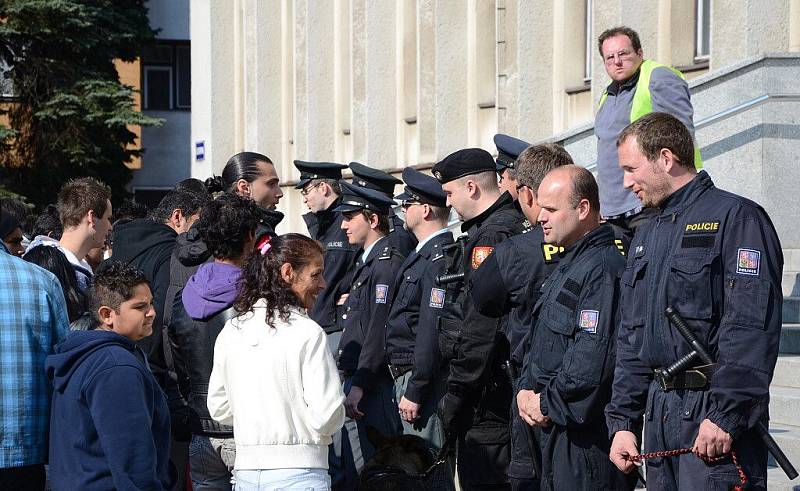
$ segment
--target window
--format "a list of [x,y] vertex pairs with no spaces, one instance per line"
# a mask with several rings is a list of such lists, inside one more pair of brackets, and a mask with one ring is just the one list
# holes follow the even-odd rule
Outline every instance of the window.
[[162,110],[191,109],[191,90],[190,45],[185,42],[162,42],[144,49],[142,57],[142,82],[143,110]]
[[585,34],[584,73],[584,82],[590,84],[592,77],[592,70],[594,55],[593,22],[592,12],[593,8],[593,0],[585,0],[585,23],[584,30]]
[[710,52],[711,0],[695,0],[696,25],[695,28],[695,61],[701,61],[708,60]]

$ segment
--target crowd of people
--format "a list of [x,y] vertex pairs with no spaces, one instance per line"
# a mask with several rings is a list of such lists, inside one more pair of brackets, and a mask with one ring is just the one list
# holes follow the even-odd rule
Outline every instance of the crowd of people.
[[[296,161],[308,230],[279,235],[281,184],[273,163],[266,155],[247,151],[231,156],[219,177],[180,181],[153,210],[128,200],[114,210],[109,187],[89,176],[64,183],[56,201],[32,221],[18,202],[0,201],[0,339],[2,446],[0,450],[0,489],[119,490],[406,489],[410,478],[425,489],[500,489],[633,489],[640,478],[640,451],[692,450],[646,461],[648,488],[687,489],[738,484],[742,471],[754,489],[766,487],[767,448],[754,428],[766,419],[781,322],[781,246],[766,211],[753,202],[716,188],[701,164],[692,133],[688,88],[679,73],[643,58],[637,34],[626,27],[603,32],[598,46],[612,80],[598,114],[598,178],[574,163],[568,151],[554,143],[533,145],[508,135],[496,135],[497,158],[478,148],[459,149],[432,166],[431,175],[406,167],[401,179],[361,164]],[[691,365],[675,378],[656,377],[691,349],[663,313],[668,306],[678,312],[716,361]],[[422,455],[402,457],[410,442],[422,442]],[[454,238],[453,210],[462,223]]]

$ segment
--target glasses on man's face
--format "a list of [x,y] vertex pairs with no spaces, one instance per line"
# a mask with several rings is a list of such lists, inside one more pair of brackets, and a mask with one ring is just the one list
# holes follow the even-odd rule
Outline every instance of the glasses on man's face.
[[310,185],[306,187],[301,190],[301,195],[303,196],[307,196],[314,188],[318,187],[321,183],[316,183]]
[[412,206],[417,205],[421,205],[421,203],[409,201],[403,201],[400,206],[404,211],[411,207]]
[[629,61],[633,56],[634,52],[630,49],[626,49],[618,52],[605,55],[604,60],[606,64],[611,64],[616,63],[617,58],[623,62]]

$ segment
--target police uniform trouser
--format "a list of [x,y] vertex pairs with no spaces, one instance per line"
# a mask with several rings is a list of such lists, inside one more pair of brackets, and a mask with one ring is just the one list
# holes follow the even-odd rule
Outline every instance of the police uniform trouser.
[[[364,391],[364,395],[359,404],[359,408],[365,415],[357,421],[346,417],[341,437],[341,458],[344,471],[344,486],[340,489],[354,489],[357,477],[364,465],[375,453],[376,449],[366,436],[366,426],[372,426],[381,433],[388,436],[394,436],[402,434],[402,428],[397,407],[394,401],[394,383],[387,374],[379,379],[374,388]],[[344,383],[344,393],[348,393],[352,384],[352,378],[347,378]]]
[[538,430],[537,434],[542,452],[542,470],[541,489],[562,491],[587,490],[633,490],[637,479],[637,473],[626,475],[619,471],[609,458],[610,445],[605,424],[597,425],[574,429],[553,425]]
[[[680,390],[661,391],[654,382],[650,387],[645,417],[644,440],[644,451],[649,452],[693,447],[701,423],[705,418],[709,404],[709,391]],[[668,490],[700,489],[705,490],[730,489],[741,482],[737,470],[729,457],[715,463],[707,464],[693,454],[647,460],[647,489]],[[734,441],[733,447],[748,479],[748,489],[766,489],[767,449],[754,430],[750,430]]]
[[519,415],[516,397],[514,396],[511,403],[511,460],[508,469],[508,475],[511,485],[512,491],[539,491],[539,476],[534,476],[535,473],[533,465],[530,444],[539,445],[538,441],[529,442],[529,437],[533,436],[534,430],[526,424]]
[[477,405],[473,424],[459,440],[457,454],[457,471],[459,483],[462,490],[510,489],[507,473],[511,455],[509,409],[512,389],[503,373],[493,373],[481,401]]

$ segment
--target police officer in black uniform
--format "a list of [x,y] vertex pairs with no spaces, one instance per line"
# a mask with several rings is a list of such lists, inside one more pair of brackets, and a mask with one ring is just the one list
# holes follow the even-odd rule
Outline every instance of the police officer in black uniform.
[[[403,182],[382,170],[375,169],[357,162],[352,162],[348,165],[353,174],[352,183],[357,186],[365,187],[383,192],[388,197],[393,197],[395,185]],[[406,256],[417,246],[417,240],[414,235],[404,228],[402,219],[395,213],[393,208],[389,215],[389,241],[400,253]]]
[[[440,347],[443,357],[449,361],[448,389],[438,408],[447,433],[458,438],[458,475],[462,489],[508,489],[506,471],[510,457],[509,412],[512,390],[502,367],[508,356],[508,342],[502,330],[505,320],[483,316],[475,309],[469,289],[463,288],[455,299],[463,311],[463,321],[440,320]],[[470,276],[491,253],[496,245],[520,231],[521,215],[509,193],[500,193],[497,185],[494,159],[483,149],[465,149],[453,153],[434,166],[433,174],[440,181],[449,203],[465,221],[460,229],[468,234],[461,266],[465,274],[464,281],[468,286]]]
[[[545,242],[538,221],[539,209],[535,196],[541,181],[548,172],[557,166],[574,164],[571,157],[562,146],[554,144],[541,144],[526,149],[516,158],[514,180],[519,189],[517,201],[525,215],[535,226],[499,244],[481,266],[471,274],[470,285],[475,306],[481,314],[491,317],[509,316],[505,331],[510,344],[511,364],[509,368],[517,386],[528,342],[529,334],[533,329],[532,311],[540,292],[539,288],[558,262],[562,248]],[[511,400],[512,429],[511,434],[511,461],[507,472],[513,490],[539,490],[538,478],[535,474],[530,445],[536,443],[528,440],[531,432],[519,415],[515,398]],[[506,140],[495,138],[502,157],[507,158],[516,148],[503,146]]]
[[345,462],[345,489],[352,489],[360,466],[375,453],[375,449],[366,436],[366,427],[370,425],[385,435],[396,435],[403,432],[394,398],[394,385],[387,366],[385,352],[386,322],[394,294],[395,278],[404,258],[388,241],[388,215],[395,202],[378,191],[341,182],[343,197],[335,210],[343,214],[342,227],[350,244],[361,249],[350,273],[351,286],[342,303],[344,308],[341,316],[342,336],[337,353],[337,364],[344,381],[346,418],[342,440],[342,456]]
[[452,234],[447,227],[450,213],[441,184],[434,178],[407,167],[403,172],[405,191],[396,197],[405,212],[406,226],[419,240],[417,247],[404,261],[396,278],[395,294],[387,323],[386,351],[391,373],[395,381],[395,394],[405,434],[414,434],[423,438],[437,451],[444,443],[444,433],[435,410],[445,390],[446,369],[442,365],[438,346],[437,317],[442,313],[445,302],[445,290],[436,284],[436,278],[445,272],[445,259],[443,249],[454,243]]
[[346,233],[341,229],[342,217],[340,212],[335,211],[341,200],[339,182],[345,165],[326,162],[308,162],[295,160],[294,165],[300,172],[300,180],[296,187],[301,190],[304,200],[310,211],[303,216],[311,237],[321,242],[325,248],[324,267],[323,275],[327,286],[318,296],[310,315],[328,334],[329,344],[333,352],[338,346],[341,328],[337,320],[336,311],[337,289],[345,278],[348,270],[355,258],[358,247],[348,243]]
[[584,168],[572,165],[555,168],[545,178],[538,189],[539,219],[546,242],[566,248],[557,267],[543,285],[533,315],[536,320],[525,361],[517,399],[520,415],[527,424],[536,427],[542,459],[540,485],[543,490],[569,489],[582,490],[607,489],[634,489],[636,475],[626,476],[607,459],[609,444],[603,411],[609,399],[613,373],[618,317],[619,278],[624,270],[625,259],[616,247],[611,226],[600,223],[599,196],[595,178]]
[[[498,154],[496,161],[496,171],[498,175],[498,185],[501,192],[508,192],[516,202],[518,199],[517,184],[518,186],[517,158],[524,150],[531,145],[527,142],[505,134],[495,134],[494,141]],[[529,230],[537,222],[529,220],[521,211],[518,203],[517,205],[522,217],[521,228],[525,231]]]
[[[612,437],[611,460],[627,473],[634,467],[626,457],[638,454],[638,435],[646,415],[644,442],[648,452],[692,447],[695,453],[647,461],[647,484],[658,489],[728,489],[741,481],[728,452],[735,450],[751,487],[764,490],[766,483],[767,451],[754,426],[768,419],[769,387],[778,354],[782,309],[781,279],[783,259],[780,242],[767,213],[757,203],[716,188],[707,173],[695,171],[692,137],[681,122],[665,113],[650,113],[628,126],[618,138],[619,162],[624,174],[624,182],[646,206],[656,210],[656,217],[636,230],[622,282],[622,316],[612,400],[606,411],[609,433]],[[668,366],[692,349],[664,315],[667,306],[677,310],[716,363],[707,367],[701,362],[662,388],[654,382],[654,370]],[[709,465],[699,458],[723,458]]]

